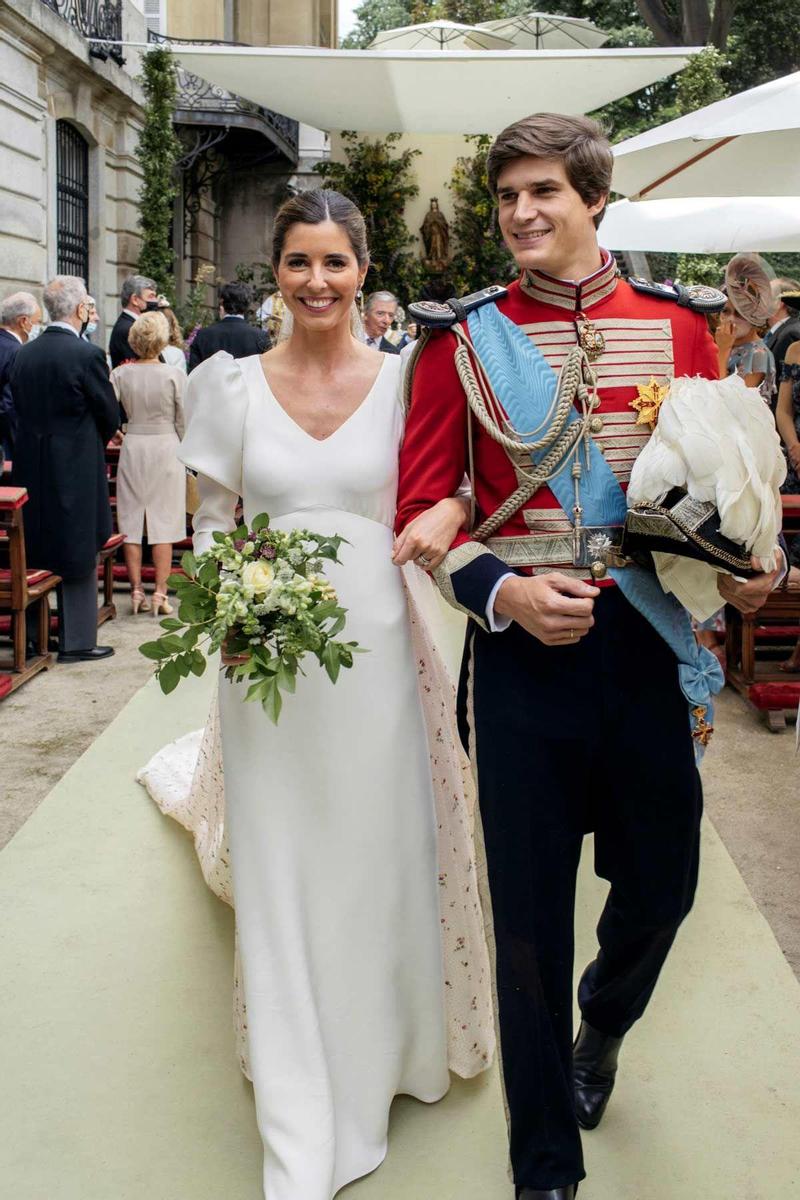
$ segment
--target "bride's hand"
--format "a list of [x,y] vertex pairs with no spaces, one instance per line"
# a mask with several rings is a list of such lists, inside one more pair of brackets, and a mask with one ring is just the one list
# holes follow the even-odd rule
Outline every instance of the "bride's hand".
[[248,662],[250,657],[249,653],[232,655],[228,653],[227,644],[227,639],[222,645],[220,653],[222,665],[226,667],[242,665]]
[[440,564],[449,550],[459,530],[466,528],[469,520],[470,501],[456,497],[451,497],[441,501],[415,518],[395,540],[392,561],[399,566],[413,560],[425,570],[433,570]]

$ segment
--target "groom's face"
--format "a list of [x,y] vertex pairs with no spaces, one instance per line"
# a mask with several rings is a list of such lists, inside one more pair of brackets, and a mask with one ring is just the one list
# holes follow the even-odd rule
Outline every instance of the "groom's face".
[[596,246],[596,232],[593,217],[604,208],[606,197],[591,205],[586,203],[569,181],[562,161],[525,155],[511,161],[500,172],[497,183],[497,196],[500,228],[504,240],[521,268],[543,271],[558,278],[569,278],[573,262],[581,259]]

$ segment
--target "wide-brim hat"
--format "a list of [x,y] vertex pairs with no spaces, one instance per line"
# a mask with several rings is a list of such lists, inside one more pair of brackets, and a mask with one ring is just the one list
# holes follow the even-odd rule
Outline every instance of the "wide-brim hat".
[[775,300],[771,289],[770,278],[761,259],[757,255],[747,254],[739,254],[730,260],[725,271],[725,291],[734,310],[753,327],[758,328],[768,324],[775,307]]
[[800,311],[800,291],[781,292],[780,300],[786,307],[796,311]]

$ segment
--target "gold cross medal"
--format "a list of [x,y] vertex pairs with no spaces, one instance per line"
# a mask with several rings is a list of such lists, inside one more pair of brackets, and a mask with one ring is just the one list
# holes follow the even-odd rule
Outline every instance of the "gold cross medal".
[[660,408],[669,393],[669,384],[661,384],[652,375],[647,385],[637,384],[637,396],[630,401],[630,405],[638,414],[636,424],[648,424],[654,428],[657,422]]

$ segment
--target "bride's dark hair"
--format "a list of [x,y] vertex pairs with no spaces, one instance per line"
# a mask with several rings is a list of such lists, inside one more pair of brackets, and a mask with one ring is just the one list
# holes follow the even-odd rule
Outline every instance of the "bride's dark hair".
[[273,227],[272,248],[272,259],[274,267],[278,265],[289,229],[297,223],[315,225],[329,220],[339,225],[347,235],[359,266],[366,266],[369,259],[365,221],[358,207],[350,200],[339,192],[329,189],[317,189],[298,193],[283,203],[276,215]]

